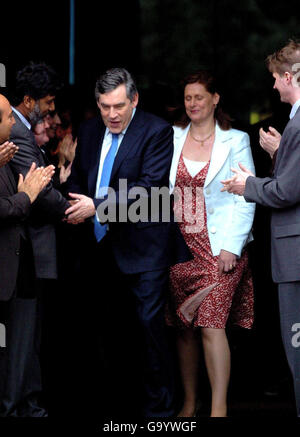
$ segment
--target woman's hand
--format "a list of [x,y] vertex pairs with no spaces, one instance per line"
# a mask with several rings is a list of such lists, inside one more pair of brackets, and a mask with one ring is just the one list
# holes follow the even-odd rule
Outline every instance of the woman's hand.
[[72,162],[71,161],[67,167],[66,168],[63,164],[60,168],[59,176],[60,180],[60,184],[62,184],[66,182],[71,173]]
[[71,134],[67,134],[60,143],[59,148],[58,154],[59,156],[59,167],[63,166],[66,160],[70,162],[73,162],[75,155],[77,144],[77,137],[74,142]]
[[219,275],[220,275],[224,272],[229,272],[236,267],[236,255],[232,253],[222,249],[220,252],[218,261],[219,269]]

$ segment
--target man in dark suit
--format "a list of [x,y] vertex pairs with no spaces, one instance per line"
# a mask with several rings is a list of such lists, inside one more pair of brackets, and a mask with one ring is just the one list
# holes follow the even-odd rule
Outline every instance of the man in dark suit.
[[[41,149],[37,145],[31,128],[50,111],[55,110],[55,96],[61,85],[55,72],[48,65],[31,63],[17,73],[14,93],[11,99],[16,123],[12,128],[10,140],[19,147],[18,153],[10,163],[10,167],[15,174],[26,174],[33,161],[39,166],[46,166],[48,162]],[[65,212],[69,205],[67,201],[51,182],[39,195],[30,216],[29,232],[33,248],[37,277],[43,279],[57,279],[55,222],[64,216]]]
[[[25,222],[29,215],[32,204],[41,190],[48,184],[54,172],[54,167],[35,169],[34,163],[25,178],[21,174],[17,184],[7,163],[18,149],[13,143],[7,141],[12,127],[15,122],[12,110],[8,100],[0,94],[0,223],[0,305],[1,321],[6,329],[6,346],[1,353],[0,365],[1,371],[0,416],[45,416],[45,410],[37,408],[33,411],[25,410],[25,405],[30,394],[30,374],[34,369],[39,375],[39,363],[33,347],[34,335],[34,320],[30,311],[24,313],[23,309],[28,303],[27,297],[33,293],[35,285],[35,273],[31,246],[29,242]],[[25,332],[19,331],[23,326],[27,328]]]
[[[31,310],[37,320],[35,331],[37,347],[39,350],[39,338],[43,337],[41,341],[42,355],[44,359],[42,369],[46,385],[48,373],[46,370],[48,366],[47,360],[48,350],[46,340],[50,331],[46,318],[49,306],[46,302],[51,294],[55,294],[56,289],[57,269],[56,236],[55,226],[64,216],[65,211],[70,205],[58,190],[54,188],[52,180],[41,192],[31,210],[28,222],[28,232],[32,247],[38,285],[36,291],[36,303],[32,298],[32,303],[36,308]],[[10,138],[19,148],[18,152],[9,163],[11,169],[15,175],[21,174],[25,175],[33,162],[38,166],[46,166],[48,162],[42,150],[36,143],[32,127],[49,112],[55,109],[55,97],[61,86],[57,75],[52,68],[44,64],[30,63],[17,73],[16,79],[11,100],[13,108],[15,123],[12,129]],[[37,374],[32,370],[32,385],[39,388],[35,392],[41,392],[41,385]],[[28,310],[28,301],[24,312]]]
[[[71,197],[77,202],[66,211],[70,223],[77,223],[91,217],[94,223],[86,223],[87,232],[85,240],[90,239],[89,254],[84,252],[85,257],[91,254],[90,261],[94,266],[94,293],[101,293],[101,306],[110,295],[111,302],[107,309],[99,308],[102,318],[105,312],[109,313],[104,336],[108,336],[112,326],[116,325],[121,333],[124,319],[118,317],[126,285],[135,296],[136,310],[142,333],[140,348],[145,348],[144,387],[146,393],[143,408],[143,415],[151,417],[169,416],[174,414],[173,395],[174,389],[171,361],[164,323],[164,309],[168,280],[168,267],[172,264],[190,259],[190,255],[177,226],[173,219],[172,207],[170,210],[170,219],[164,222],[161,211],[151,209],[151,189],[165,187],[168,194],[169,173],[173,151],[173,137],[172,128],[162,119],[137,109],[138,93],[132,77],[125,69],[115,68],[104,73],[96,83],[96,101],[102,115],[83,124],[79,132],[77,150],[69,185]],[[134,217],[133,201],[139,192],[141,213]],[[119,274],[121,279],[117,286],[112,286],[114,277]],[[114,393],[116,404],[118,401],[118,393]],[[108,211],[108,219],[106,223],[104,216]],[[119,349],[118,343],[114,343],[114,348]],[[170,203],[170,199],[167,195],[165,200]],[[111,198],[109,191],[114,193]]]
[[224,182],[225,189],[236,194],[244,195],[245,199],[271,208],[271,240],[272,274],[274,282],[278,283],[281,330],[285,350],[293,377],[296,399],[297,413],[300,417],[300,179],[299,175],[300,163],[300,84],[299,80],[300,44],[291,40],[287,45],[267,58],[268,67],[275,80],[274,88],[278,90],[282,102],[289,103],[292,107],[289,121],[283,133],[278,150],[274,170],[272,177],[262,178],[256,178],[244,166],[240,165],[242,171],[234,170],[236,174],[233,178]]

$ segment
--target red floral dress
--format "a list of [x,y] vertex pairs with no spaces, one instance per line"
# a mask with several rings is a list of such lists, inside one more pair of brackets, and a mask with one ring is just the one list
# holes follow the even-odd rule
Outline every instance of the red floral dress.
[[[228,273],[218,274],[218,256],[212,256],[206,223],[205,203],[203,193],[203,188],[210,162],[194,177],[189,174],[181,154],[177,172],[176,185],[179,189],[179,193],[184,193],[184,187],[192,187],[188,190],[192,195],[177,195],[174,208],[175,215],[182,214],[182,221],[178,220],[181,231],[189,248],[194,256],[193,260],[173,266],[170,273],[170,280],[171,290],[167,313],[167,324],[176,325],[180,328],[193,327],[225,328],[228,318],[231,322],[246,328],[251,328],[253,321],[253,309],[254,303],[252,278],[248,265],[248,256],[245,249],[237,262],[236,267]],[[192,225],[192,217],[196,217],[196,223]],[[197,231],[193,233],[193,226],[197,226]]]

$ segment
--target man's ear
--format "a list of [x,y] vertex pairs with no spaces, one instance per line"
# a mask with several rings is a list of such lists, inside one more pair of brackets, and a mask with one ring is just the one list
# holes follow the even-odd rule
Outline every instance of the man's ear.
[[293,79],[293,74],[289,72],[286,71],[284,74],[284,78],[285,78],[287,84],[291,83]]
[[100,103],[100,99],[99,97],[96,101],[96,103],[99,109],[101,109]]
[[30,96],[29,95],[25,95],[23,99],[23,103],[27,110],[32,111],[34,107],[36,102],[35,99],[34,99]]
[[137,106],[139,99],[139,95],[137,92],[133,98],[132,102],[131,103],[133,108],[135,108]]

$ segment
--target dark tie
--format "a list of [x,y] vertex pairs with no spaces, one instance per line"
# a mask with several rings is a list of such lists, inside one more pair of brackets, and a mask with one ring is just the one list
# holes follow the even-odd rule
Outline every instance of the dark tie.
[[[118,145],[118,134],[112,134],[112,142],[109,150],[105,158],[103,165],[101,178],[100,183],[97,189],[96,198],[103,198],[107,194],[111,175],[113,165]],[[97,242],[100,242],[105,235],[107,231],[107,224],[102,225],[98,222],[97,215],[95,215],[94,226],[94,231]]]

